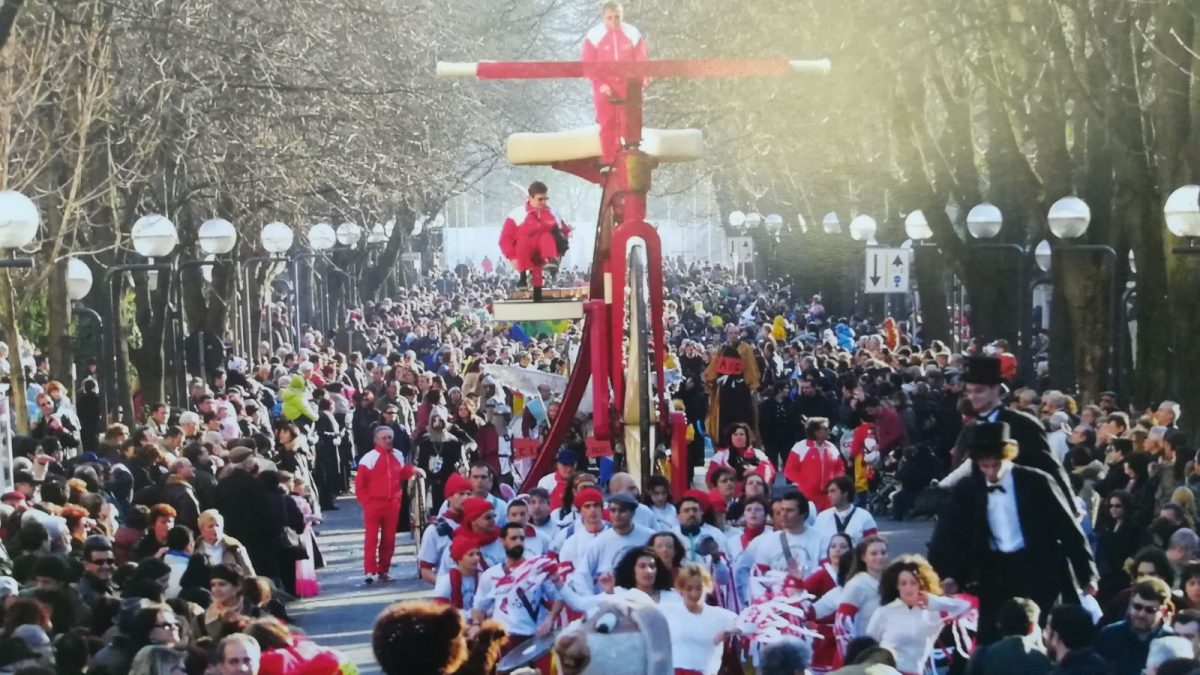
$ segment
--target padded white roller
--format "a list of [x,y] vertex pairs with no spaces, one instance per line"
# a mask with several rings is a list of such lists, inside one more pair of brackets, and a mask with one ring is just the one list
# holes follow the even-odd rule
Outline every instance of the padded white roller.
[[473,78],[477,76],[478,62],[445,62],[439,61],[436,65],[436,73],[437,77],[447,78],[452,77],[468,77]]
[[789,65],[793,73],[805,73],[822,75],[826,75],[831,72],[832,64],[829,59],[820,59],[818,60],[793,60],[789,61]]
[[[601,154],[598,124],[587,127],[560,132],[540,133],[518,133],[510,135],[506,143],[506,153],[509,162],[514,165],[544,165],[566,161],[599,158]],[[698,159],[704,155],[704,141],[702,131],[694,129],[644,129],[641,148],[649,155],[664,161],[674,162],[691,161]]]

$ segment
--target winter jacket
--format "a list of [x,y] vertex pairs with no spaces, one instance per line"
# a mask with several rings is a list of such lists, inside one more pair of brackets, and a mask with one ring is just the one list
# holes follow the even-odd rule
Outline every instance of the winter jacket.
[[317,421],[317,414],[310,404],[304,378],[300,375],[292,375],[288,387],[281,392],[283,403],[283,414],[290,422],[302,418],[306,418],[311,421]]

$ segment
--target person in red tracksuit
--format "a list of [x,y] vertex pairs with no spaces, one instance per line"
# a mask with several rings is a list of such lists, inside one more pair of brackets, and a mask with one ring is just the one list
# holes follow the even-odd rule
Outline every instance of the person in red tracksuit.
[[374,430],[375,447],[360,459],[355,480],[355,495],[363,509],[365,534],[364,549],[364,585],[390,581],[389,571],[395,547],[395,541],[404,488],[408,480],[422,472],[406,462],[402,453],[393,447],[394,433],[390,427],[381,425]]
[[[582,62],[592,62],[646,61],[648,57],[646,41],[636,28],[623,22],[623,8],[620,2],[604,2],[602,9],[603,23],[589,30],[584,39],[582,55]],[[620,145],[624,108],[622,104],[627,94],[628,80],[624,78],[592,78],[593,96],[597,122],[600,126],[601,160],[604,165],[611,167],[616,163]]]
[[520,286],[524,288],[527,272],[533,285],[533,301],[542,301],[543,268],[559,257],[560,253],[554,231],[558,230],[566,237],[570,236],[571,228],[548,204],[548,188],[543,182],[535,181],[529,186],[527,202],[513,210],[506,218],[502,227],[499,244],[502,252],[521,274]]

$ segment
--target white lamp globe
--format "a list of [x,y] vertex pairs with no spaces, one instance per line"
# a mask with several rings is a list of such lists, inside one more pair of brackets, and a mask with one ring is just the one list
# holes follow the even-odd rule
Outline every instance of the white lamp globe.
[[1090,224],[1091,215],[1090,208],[1085,201],[1077,197],[1069,196],[1058,200],[1051,207],[1048,214],[1048,224],[1054,235],[1061,239],[1072,239],[1077,238],[1085,234]]
[[131,237],[134,248],[140,255],[149,258],[158,258],[167,256],[172,252],[178,243],[177,230],[173,223],[164,216],[157,214],[151,214],[142,217],[135,222],[131,231]]
[[967,226],[971,235],[978,239],[991,239],[998,235],[1004,222],[999,208],[992,204],[985,202],[975,206],[967,214]]
[[851,237],[856,241],[867,241],[873,239],[877,230],[877,222],[871,216],[864,214],[860,214],[851,221],[849,228]]
[[1134,251],[1131,248],[1128,253],[1128,261],[1129,269],[1132,274],[1137,274],[1137,267],[1135,255]]
[[921,210],[915,210],[908,214],[904,223],[906,235],[914,241],[921,241],[932,238],[933,234],[932,230],[928,224],[927,220]]
[[745,213],[741,211],[732,211],[728,217],[728,223],[731,228],[741,228],[745,223],[747,218]]
[[1164,214],[1168,230],[1178,237],[1200,237],[1200,185],[1191,184],[1178,188],[1169,196],[1164,207]]
[[78,258],[70,257],[67,264],[67,289],[69,299],[73,301],[81,300],[88,295],[93,284],[93,275],[87,264]]
[[264,226],[260,233],[260,241],[264,250],[270,254],[275,255],[285,253],[291,248],[294,241],[294,230],[283,222],[273,222]]
[[237,238],[237,232],[235,226],[227,220],[219,218],[213,218],[202,223],[198,232],[198,243],[203,253],[207,255],[222,255],[230,252],[236,244]]
[[0,191],[0,249],[19,249],[24,247],[34,240],[40,223],[40,216],[33,201],[21,193],[10,190]]
[[388,241],[388,235],[385,231],[384,224],[376,223],[372,228],[366,243],[376,245]]
[[768,232],[773,235],[779,234],[783,228],[784,224],[784,221],[782,216],[778,214],[769,214],[765,220],[765,227]]
[[753,212],[746,215],[745,226],[748,229],[754,229],[759,227],[763,221],[763,217],[758,212]]
[[1045,272],[1049,272],[1052,267],[1052,250],[1050,242],[1046,240],[1043,240],[1037,244],[1035,251],[1035,261],[1039,269]]
[[310,248],[316,251],[323,251],[334,247],[338,243],[338,238],[337,234],[332,226],[326,223],[319,223],[312,226],[308,232],[308,239]]
[[822,225],[823,229],[826,234],[837,234],[841,232],[841,224],[836,212],[831,212],[826,213],[822,220]]
[[338,242],[342,245],[351,248],[356,247],[361,239],[362,235],[362,229],[358,224],[351,222],[345,222],[338,226],[336,233]]

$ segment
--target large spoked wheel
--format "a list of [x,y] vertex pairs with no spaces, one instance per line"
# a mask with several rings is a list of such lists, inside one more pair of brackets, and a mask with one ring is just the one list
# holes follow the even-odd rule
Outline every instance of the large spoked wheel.
[[660,472],[653,460],[654,450],[653,389],[651,373],[651,346],[644,248],[636,246],[630,250],[627,267],[629,296],[629,316],[627,361],[626,366],[625,435],[627,460],[629,472],[642,484],[649,475]]
[[408,486],[410,503],[410,517],[411,529],[416,548],[419,551],[427,519],[427,488],[425,478],[420,476],[414,476],[409,482]]

